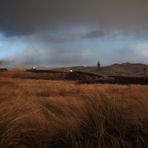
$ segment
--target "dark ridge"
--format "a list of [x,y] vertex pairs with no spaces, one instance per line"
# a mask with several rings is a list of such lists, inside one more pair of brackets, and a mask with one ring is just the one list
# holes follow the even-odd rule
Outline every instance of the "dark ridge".
[[27,69],[26,72],[40,73],[67,73],[63,71],[50,70],[42,69]]

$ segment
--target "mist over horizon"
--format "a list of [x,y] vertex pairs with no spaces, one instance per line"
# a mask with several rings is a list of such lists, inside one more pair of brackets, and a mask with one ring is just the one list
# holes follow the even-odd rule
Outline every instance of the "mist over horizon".
[[54,67],[69,66],[82,65],[91,66],[96,65],[98,59],[102,65],[110,65],[114,63],[122,63],[126,62],[135,63],[143,63],[148,64],[148,22],[147,18],[148,10],[148,1],[146,0],[92,0],[20,0],[0,0],[0,61],[6,61],[2,64],[8,66],[43,66]]

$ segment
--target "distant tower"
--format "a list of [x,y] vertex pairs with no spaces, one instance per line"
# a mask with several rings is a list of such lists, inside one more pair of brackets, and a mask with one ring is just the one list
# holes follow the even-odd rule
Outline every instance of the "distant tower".
[[97,67],[100,68],[101,67],[100,62],[99,60],[97,63]]
[[144,66],[144,79],[146,76],[146,68]]

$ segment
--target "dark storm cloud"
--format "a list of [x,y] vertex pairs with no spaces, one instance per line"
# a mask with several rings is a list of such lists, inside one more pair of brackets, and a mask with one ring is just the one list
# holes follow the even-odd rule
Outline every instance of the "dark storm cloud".
[[94,38],[101,38],[105,36],[107,34],[102,30],[94,30],[96,31],[92,31],[83,36],[83,38],[89,39]]
[[148,0],[0,0],[0,30],[6,37],[12,36],[27,35],[32,34],[35,32],[40,32],[43,30],[53,31],[58,28],[66,28],[69,26],[81,25],[83,26],[96,27],[100,26],[102,27],[106,27],[106,29],[117,29],[115,28],[131,30],[143,27],[148,24],[147,13],[148,15]]

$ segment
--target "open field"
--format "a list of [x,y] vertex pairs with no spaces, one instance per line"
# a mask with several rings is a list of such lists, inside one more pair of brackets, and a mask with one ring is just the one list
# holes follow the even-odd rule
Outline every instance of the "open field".
[[148,86],[144,85],[130,85],[108,84],[81,84],[74,81],[54,80],[39,80],[14,78],[14,75],[19,75],[19,72],[15,71],[8,73],[1,73],[0,80],[0,147],[3,148],[112,148],[110,147],[119,148],[146,148],[148,145]]
[[[136,75],[132,73],[131,75],[128,75],[128,73],[125,75],[120,75],[116,74],[116,75],[105,74],[101,74],[100,71],[93,72],[95,71],[91,70],[93,71],[85,71],[89,68],[88,67],[84,67],[86,68],[84,72],[84,70],[71,70],[71,72],[67,70],[66,71],[63,69],[59,70],[55,69],[56,70],[48,69],[29,69],[23,70],[25,69],[15,70],[8,70],[4,71],[3,69],[0,69],[1,78],[2,76],[4,77],[19,78],[24,79],[49,80],[71,80],[75,81],[79,83],[85,83],[90,84],[94,83],[105,84],[139,84],[148,85],[148,77],[146,72],[145,75]],[[101,71],[104,68],[100,68]]]

